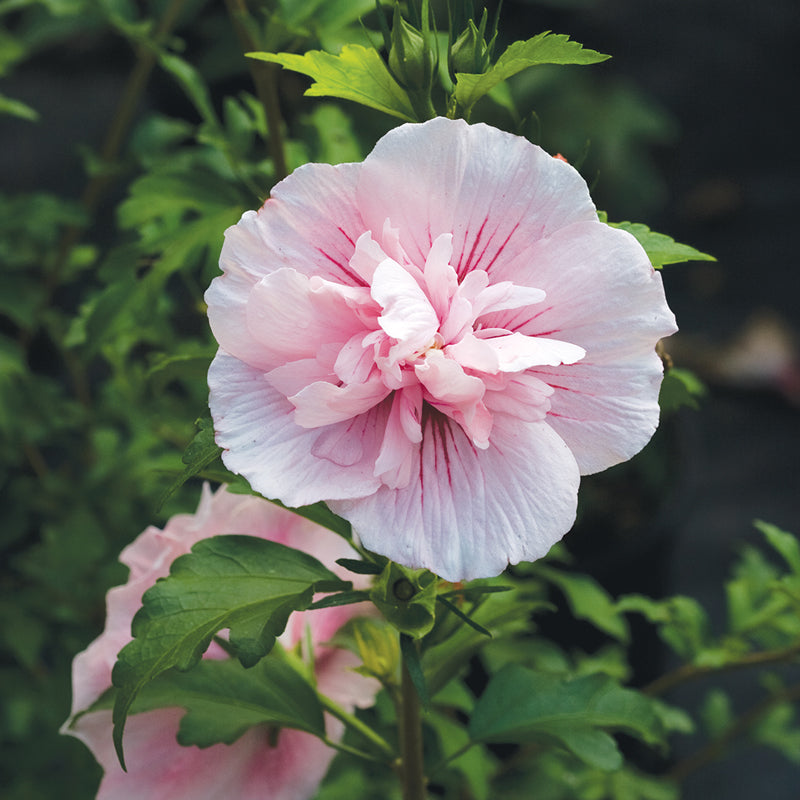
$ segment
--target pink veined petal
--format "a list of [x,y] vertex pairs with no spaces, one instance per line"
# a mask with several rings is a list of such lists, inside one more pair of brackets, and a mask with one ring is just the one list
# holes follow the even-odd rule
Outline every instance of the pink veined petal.
[[245,309],[250,291],[263,277],[281,268],[295,268],[309,275],[317,274],[353,285],[364,284],[359,276],[350,274],[348,261],[353,252],[356,238],[364,231],[364,224],[355,202],[355,184],[361,168],[360,164],[327,165],[315,164],[297,170],[273,189],[272,197],[259,212],[246,211],[238,224],[227,229],[220,259],[220,267],[224,274],[214,279],[205,295],[210,323],[216,339],[226,350],[254,366],[268,368],[274,364],[261,362],[261,348],[248,334],[244,325]]
[[361,384],[346,384],[342,386],[326,382],[316,382],[306,387],[296,394],[288,398],[295,408],[294,422],[304,428],[315,428],[345,421],[368,411],[390,394],[391,390],[385,386],[379,374],[375,373],[373,377]]
[[494,374],[500,371],[500,359],[496,349],[489,344],[486,340],[478,338],[472,334],[468,334],[454,344],[448,345],[444,348],[445,355],[459,363],[463,368],[480,371],[485,373]]
[[345,383],[362,383],[366,381],[375,365],[375,345],[372,334],[366,334],[359,332],[349,339],[338,353],[334,366],[334,371],[337,378]]
[[474,403],[482,399],[484,392],[484,384],[479,378],[467,375],[457,361],[446,357],[442,351],[432,350],[421,363],[415,365],[415,372],[420,381],[432,398],[440,403],[457,406]]
[[388,336],[396,340],[389,352],[390,362],[397,363],[429,345],[437,331],[439,321],[433,308],[419,284],[403,267],[387,258],[376,268],[371,289],[372,297],[383,307],[383,312],[377,321]]
[[527,336],[517,332],[510,334],[482,340],[497,353],[499,361],[499,370],[506,372],[517,372],[536,366],[557,366],[563,364],[572,364],[583,358],[587,352],[581,347],[561,340]]
[[542,557],[574,523],[579,477],[577,465],[568,447],[547,424],[512,421],[496,426],[488,450],[475,449],[460,427],[437,412],[428,411],[423,418],[423,440],[411,472],[413,479],[407,487],[392,490],[385,486],[369,497],[330,503],[335,512],[349,519],[364,546],[410,567],[426,567],[447,580],[457,581],[498,574],[510,563]]
[[355,186],[362,168],[362,164],[342,164],[334,166],[316,163],[303,165],[274,187],[259,216],[265,248],[262,259],[274,264],[273,270],[282,267],[293,268],[309,276],[317,275],[335,282],[350,285],[365,285],[364,280],[349,267],[349,259],[353,254],[358,237],[367,229],[355,200]]
[[501,373],[502,383],[495,389],[489,386],[483,400],[493,416],[502,413],[518,420],[529,422],[544,421],[551,407],[550,396],[556,391],[541,379],[528,372],[521,373]]
[[273,369],[266,373],[266,378],[270,384],[286,397],[290,397],[296,394],[309,385],[318,381],[335,381],[338,376],[316,358],[306,358],[286,363]]
[[391,488],[400,488],[407,485],[411,478],[411,471],[414,461],[413,455],[422,439],[420,420],[422,404],[422,391],[418,385],[395,392],[380,452],[375,464],[375,473],[385,485]]
[[539,303],[545,299],[545,292],[540,289],[516,285],[508,281],[502,281],[487,287],[478,294],[473,301],[474,312],[476,319],[482,315],[501,310],[525,307]]
[[440,321],[444,319],[449,309],[450,301],[458,286],[457,275],[448,262],[452,254],[452,234],[440,234],[433,243],[425,262],[424,277],[431,303]]
[[246,320],[251,336],[260,343],[264,355],[261,363],[267,362],[276,367],[288,361],[315,357],[320,346],[333,342],[346,343],[357,331],[365,332],[363,324],[349,306],[361,291],[364,303],[371,303],[366,289],[355,289],[323,281],[317,277],[310,279],[293,269],[281,269],[262,279],[251,291],[246,308]]
[[554,388],[548,422],[571,447],[581,468],[581,474],[591,474],[631,458],[650,440],[658,424],[660,411],[657,399],[664,368],[660,359],[653,351],[645,356],[616,364],[613,369],[580,363],[570,368],[559,367],[538,369],[535,374]]
[[358,446],[358,457],[343,465],[328,457],[322,444],[319,456],[313,453],[319,444],[336,433],[344,438],[352,420],[321,429],[299,427],[294,421],[294,407],[282,394],[272,387],[262,373],[220,351],[209,369],[210,406],[215,425],[217,443],[225,450],[221,458],[229,469],[245,476],[255,490],[267,497],[280,497],[285,504],[295,507],[335,497],[353,497],[373,493],[381,483],[372,473],[380,445],[382,430],[388,410],[372,409],[369,424],[359,418],[354,444]]
[[349,261],[349,265],[353,272],[364,280],[366,284],[371,284],[375,269],[388,256],[373,238],[370,231],[366,231],[356,240],[355,250]]
[[415,366],[415,373],[430,396],[428,401],[441,411],[459,423],[476,446],[483,449],[487,447],[492,426],[492,418],[482,401],[485,390],[484,382],[479,378],[467,375],[457,362],[447,357],[440,351],[431,351],[422,363]]
[[535,374],[554,387],[548,421],[572,448],[583,474],[596,472],[632,457],[649,441],[659,421],[658,389],[662,376],[662,365],[654,350],[655,341],[676,331],[674,317],[666,304],[660,275],[652,268],[639,244],[627,233],[599,223],[580,223],[532,246],[531,257],[537,266],[535,280],[548,294],[541,310],[506,311],[486,316],[486,324],[497,324],[530,336],[547,335],[571,342],[586,349],[586,357],[572,366],[535,367]]
[[355,193],[367,227],[376,231],[388,216],[399,230],[402,246],[415,263],[423,263],[437,235],[453,233],[453,266],[461,279],[472,269],[493,270],[496,263],[525,251],[531,242],[573,222],[597,217],[585,183],[576,170],[525,140],[481,124],[471,125],[438,117],[422,125],[401,125],[382,138],[365,160]]
[[546,292],[546,300],[541,306],[489,314],[482,320],[485,327],[495,326],[531,336],[543,335],[552,336],[577,344],[587,351],[586,363],[603,363],[644,351],[651,352],[657,339],[674,333],[676,329],[674,317],[666,304],[661,277],[651,266],[643,249],[629,233],[595,221],[571,226],[558,232],[548,239],[532,243],[529,255],[525,260],[504,265],[505,277],[513,278],[520,270],[531,271],[531,279]]

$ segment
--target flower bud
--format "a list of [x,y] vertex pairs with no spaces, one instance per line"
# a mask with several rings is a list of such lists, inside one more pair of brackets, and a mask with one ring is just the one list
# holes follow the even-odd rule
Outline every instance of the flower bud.
[[481,31],[475,25],[471,19],[467,28],[463,31],[452,45],[450,51],[450,66],[453,73],[466,73],[481,74],[487,71],[490,65],[490,48],[487,44]]
[[403,87],[411,90],[428,89],[431,85],[437,56],[431,50],[423,34],[402,18],[397,5],[394,10],[394,15],[391,34],[391,47],[388,58],[388,65],[394,76]]

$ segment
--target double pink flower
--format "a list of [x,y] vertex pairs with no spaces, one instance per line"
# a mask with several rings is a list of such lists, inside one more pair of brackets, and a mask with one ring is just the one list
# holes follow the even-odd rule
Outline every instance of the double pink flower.
[[485,126],[439,118],[389,131],[362,164],[306,164],[278,185],[259,212],[249,212],[227,232],[220,262],[224,274],[214,280],[206,295],[211,327],[221,347],[209,371],[210,405],[224,462],[263,494],[295,507],[322,500],[352,523],[364,546],[407,566],[428,568],[450,581],[497,575],[509,563],[540,558],[574,523],[579,475],[598,471],[631,457],[649,440],[659,421],[657,399],[662,373],[655,342],[677,330],[658,276],[635,238],[600,222],[584,181],[572,167],[525,140]]
[[[169,571],[172,561],[202,539],[219,534],[245,533],[307,551],[335,571],[335,559],[355,555],[343,539],[313,523],[260,498],[229,493],[223,488],[212,494],[206,485],[197,513],[173,516],[163,530],[150,526],[121,555],[120,560],[130,568],[129,582],[108,592],[105,632],[73,660],[73,713],[61,731],[77,736],[89,747],[104,770],[97,800],[218,800],[225,797],[240,800],[306,800],[314,796],[335,752],[311,734],[289,729],[280,730],[276,744],[265,727],[252,728],[231,745],[218,744],[205,749],[180,746],[175,740],[183,708],[165,708],[132,715],[126,724],[125,749],[128,772],[122,771],[113,748],[111,710],[100,710],[82,714],[111,686],[111,673],[118,651],[131,640],[131,620],[141,604],[142,594]],[[364,604],[292,614],[279,642],[289,649],[305,638],[307,626],[313,646],[318,690],[349,710],[372,703],[378,683],[353,671],[360,662],[352,653],[323,646],[343,624],[357,613],[364,613]],[[327,735],[336,740],[344,730],[341,722],[326,716]],[[205,657],[227,657],[213,643]]]

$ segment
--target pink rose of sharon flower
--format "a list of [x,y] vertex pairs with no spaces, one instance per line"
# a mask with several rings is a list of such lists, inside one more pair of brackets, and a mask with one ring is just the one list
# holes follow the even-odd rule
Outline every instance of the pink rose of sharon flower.
[[[206,484],[197,513],[173,516],[162,530],[149,526],[121,555],[120,560],[131,568],[128,583],[108,591],[106,629],[73,663],[73,713],[61,731],[78,737],[90,748],[105,772],[97,795],[100,800],[213,800],[228,798],[239,800],[305,800],[314,796],[335,752],[311,734],[291,729],[281,730],[275,747],[270,744],[270,733],[265,727],[252,728],[231,745],[219,744],[204,749],[180,746],[175,739],[183,708],[158,709],[129,716],[124,741],[128,773],[121,769],[113,747],[111,710],[90,711],[74,720],[75,715],[91,706],[111,685],[111,672],[118,652],[130,639],[131,620],[141,604],[142,594],[160,577],[167,575],[172,561],[202,539],[219,534],[246,533],[304,550],[331,567],[336,559],[355,555],[343,539],[313,523],[257,497],[231,494],[223,488],[212,494]],[[349,652],[321,647],[343,623],[365,608],[361,604],[293,614],[279,642],[291,648],[305,636],[306,625],[315,646],[315,667],[319,690],[349,710],[372,702],[378,683],[351,671],[359,660]],[[327,734],[335,740],[343,734],[341,722],[326,716]],[[213,643],[206,657],[227,657]]]
[[407,124],[388,132],[362,164],[305,164],[276,186],[266,203],[227,231],[220,262],[223,271],[206,292],[211,327],[221,347],[209,371],[210,405],[225,464],[263,494],[295,507],[321,500],[350,521],[364,546],[409,567],[426,567],[449,581],[494,576],[509,564],[541,557],[574,523],[579,475],[597,472],[631,457],[647,443],[658,424],[658,393],[663,370],[654,345],[677,329],[659,277],[634,237],[600,222],[586,185],[575,169],[525,140],[487,126],[437,118],[422,124]]

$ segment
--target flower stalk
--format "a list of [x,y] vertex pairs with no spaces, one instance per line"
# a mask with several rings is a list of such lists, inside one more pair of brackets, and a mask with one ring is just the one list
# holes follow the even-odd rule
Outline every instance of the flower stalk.
[[425,800],[426,796],[425,785],[420,698],[417,690],[413,683],[406,658],[403,657],[401,691],[398,716],[401,752],[400,774],[402,782],[403,800]]

